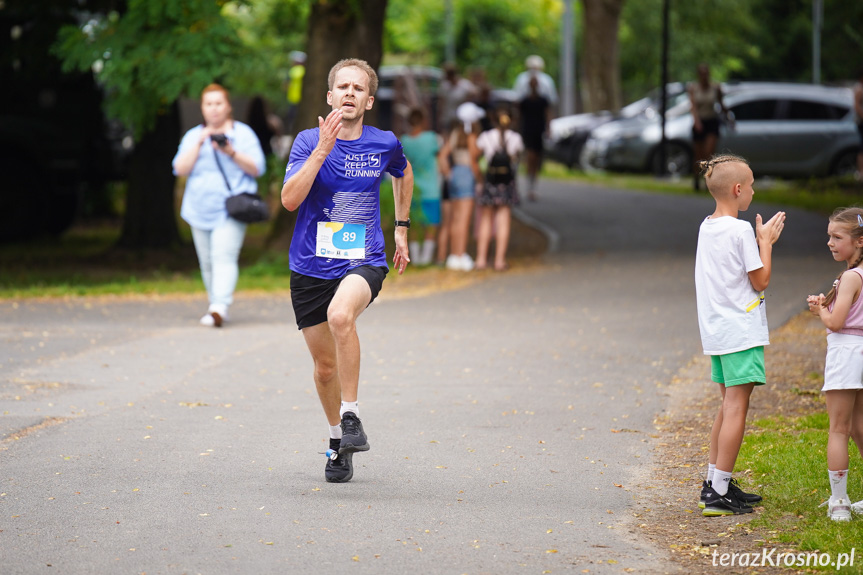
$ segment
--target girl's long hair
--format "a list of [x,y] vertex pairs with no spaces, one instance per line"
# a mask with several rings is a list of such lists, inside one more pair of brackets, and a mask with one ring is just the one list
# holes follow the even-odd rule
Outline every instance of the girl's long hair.
[[[838,208],[830,217],[828,221],[842,225],[850,235],[855,242],[863,236],[863,209],[855,207],[848,208]],[[837,287],[842,273],[848,270],[844,270],[838,276],[831,289],[826,296],[823,305],[825,308],[835,300]],[[863,261],[863,249],[858,257],[848,269],[850,269],[860,266]]]

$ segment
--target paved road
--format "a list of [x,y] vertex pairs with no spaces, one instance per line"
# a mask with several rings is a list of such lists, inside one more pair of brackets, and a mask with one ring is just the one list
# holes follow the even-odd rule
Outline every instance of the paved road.
[[[0,511],[0,561],[2,574],[63,573],[564,573],[677,572],[666,551],[639,539],[632,514],[650,515],[633,494],[653,471],[653,418],[665,408],[664,384],[700,350],[694,306],[693,257],[698,224],[712,207],[707,196],[673,197],[545,182],[539,203],[523,206],[524,213],[554,231],[557,249],[538,271],[502,274],[464,289],[413,299],[381,298],[360,320],[363,353],[361,413],[373,450],[355,457],[355,478],[347,485],[330,485],[323,480],[326,427],[310,378],[311,364],[286,299],[239,297],[229,329],[207,330],[195,325],[204,299],[126,301],[0,302]],[[803,308],[804,296],[824,286],[837,269],[824,250],[825,218],[790,210],[785,235],[777,246],[773,285],[768,293],[768,316],[774,328]]]

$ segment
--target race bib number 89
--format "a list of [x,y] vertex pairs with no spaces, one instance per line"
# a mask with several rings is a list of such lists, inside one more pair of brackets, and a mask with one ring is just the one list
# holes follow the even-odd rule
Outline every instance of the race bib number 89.
[[316,249],[316,256],[324,258],[345,259],[365,259],[365,224],[351,224],[336,222],[318,222],[317,226]]

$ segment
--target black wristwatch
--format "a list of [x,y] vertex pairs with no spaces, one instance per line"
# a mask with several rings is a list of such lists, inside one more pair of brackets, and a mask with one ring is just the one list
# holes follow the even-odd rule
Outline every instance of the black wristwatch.
[[410,228],[411,224],[411,220],[410,219],[402,221],[403,220],[395,220],[395,226],[398,227],[403,227]]

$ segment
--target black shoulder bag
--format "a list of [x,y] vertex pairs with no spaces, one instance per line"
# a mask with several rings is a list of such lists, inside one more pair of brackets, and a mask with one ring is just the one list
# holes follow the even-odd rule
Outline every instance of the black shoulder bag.
[[[255,193],[244,192],[239,194],[229,196],[226,200],[225,204],[228,215],[237,220],[246,223],[254,223],[266,221],[270,218],[269,207],[260,195]],[[221,173],[229,191],[233,191],[222,167],[216,150],[213,150],[218,168]]]

